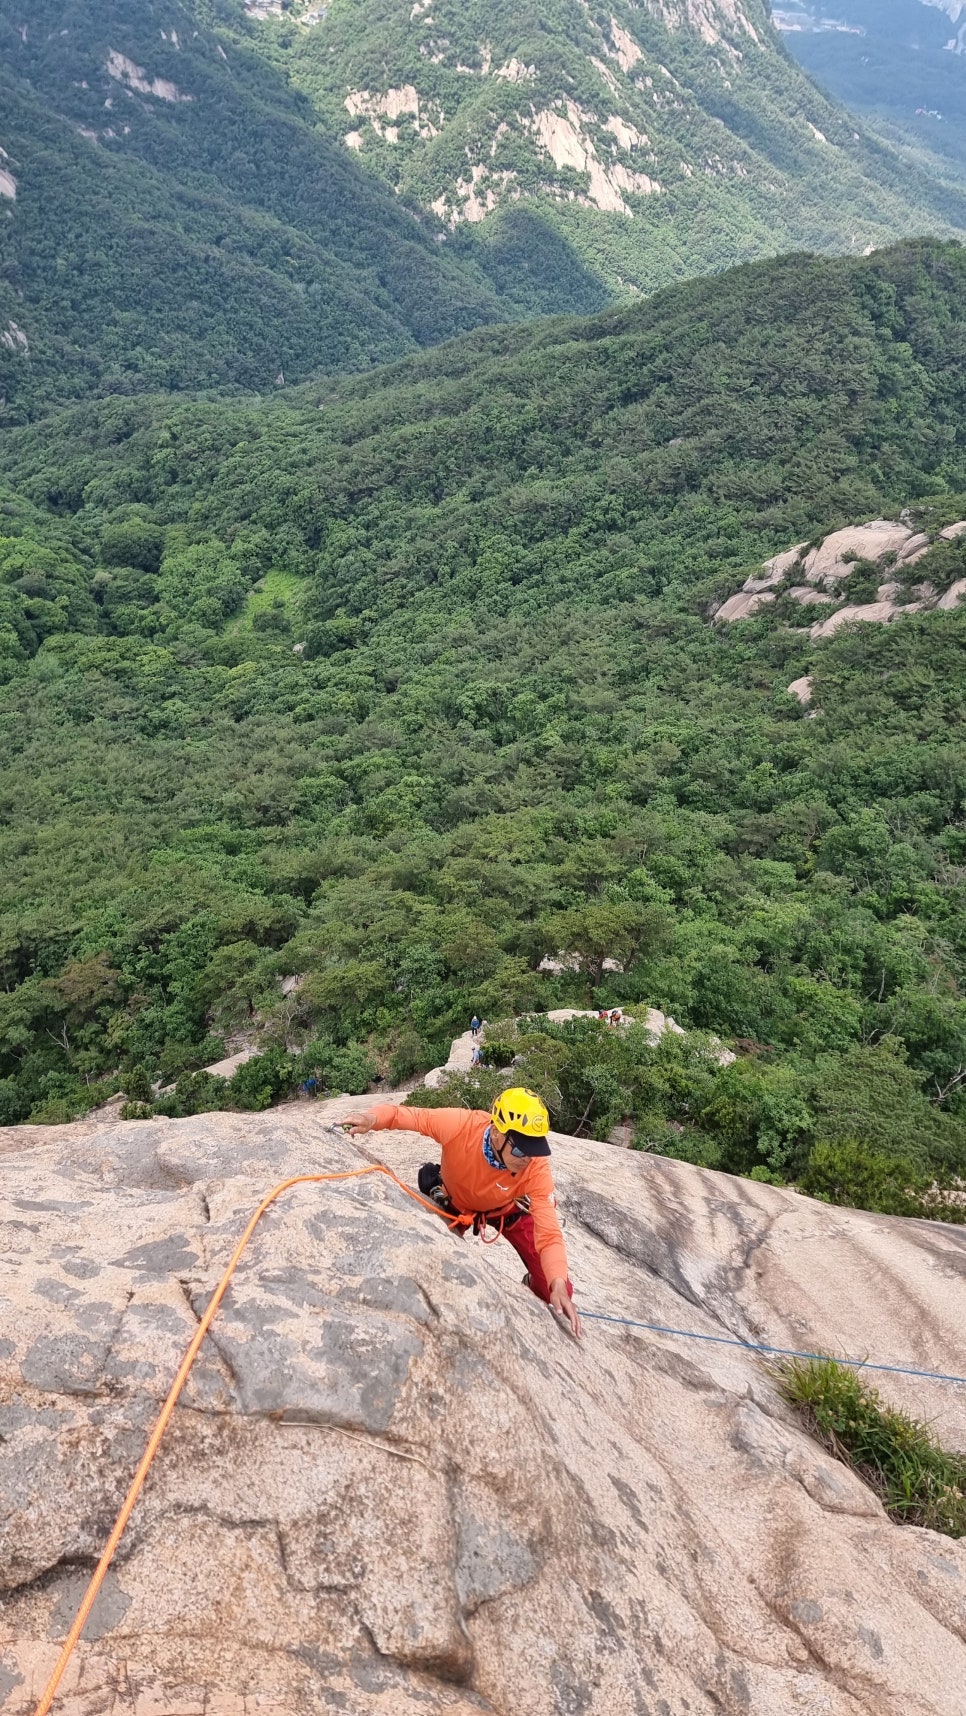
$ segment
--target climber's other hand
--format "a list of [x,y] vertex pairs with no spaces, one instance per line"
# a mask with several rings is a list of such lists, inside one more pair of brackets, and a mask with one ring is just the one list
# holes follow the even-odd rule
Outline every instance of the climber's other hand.
[[579,1340],[581,1336],[581,1321],[565,1279],[557,1278],[550,1285],[550,1305],[553,1310],[566,1319],[575,1338]]

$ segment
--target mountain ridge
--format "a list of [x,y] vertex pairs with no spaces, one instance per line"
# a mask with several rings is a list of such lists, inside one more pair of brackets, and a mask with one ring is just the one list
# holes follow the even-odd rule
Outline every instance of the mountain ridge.
[[261,391],[337,370],[364,369],[480,325],[550,313],[588,313],[678,279],[786,248],[863,251],[916,228],[966,232],[966,194],[942,185],[859,133],[847,114],[810,84],[785,53],[760,0],[656,0],[647,9],[622,0],[598,13],[585,0],[434,0],[433,6],[354,0],[257,17],[236,0],[37,0],[25,22],[19,0],[0,0],[0,416],[13,423],[78,395],[151,389]]
[[922,176],[863,134],[845,112],[805,78],[788,55],[761,0],[659,0],[594,8],[588,0],[513,0],[486,7],[449,0],[337,0],[308,28],[299,26],[301,0],[292,11],[261,26],[293,78],[345,144],[396,189],[438,215],[469,249],[469,228],[484,244],[509,221],[540,208],[616,298],[781,249],[864,249],[916,228],[962,229],[966,200]]
[[966,10],[958,0],[841,0],[833,10],[817,0],[800,0],[775,12],[788,49],[816,81],[860,115],[866,125],[949,181],[966,182]]
[[24,25],[18,0],[0,3],[0,80],[4,94],[0,141],[7,194],[0,189],[0,326],[14,322],[27,342],[0,346],[0,389],[13,420],[70,394],[144,389],[269,388],[318,370],[364,367],[503,314],[490,283],[442,253],[423,224],[316,128],[306,102],[232,30],[236,8],[171,0],[101,1],[95,13],[68,0],[39,0]]

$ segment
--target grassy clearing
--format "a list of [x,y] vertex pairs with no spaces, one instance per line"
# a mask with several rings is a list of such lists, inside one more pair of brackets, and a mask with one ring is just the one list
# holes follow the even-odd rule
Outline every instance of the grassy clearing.
[[227,628],[229,634],[258,630],[257,617],[266,615],[281,605],[286,611],[286,617],[290,622],[295,616],[295,605],[304,581],[296,575],[279,570],[270,570],[248,597],[243,608]]
[[955,1538],[966,1536],[966,1457],[944,1451],[925,1424],[885,1405],[856,1372],[829,1359],[788,1361],[773,1368],[782,1397],[799,1411],[808,1430],[835,1456],[848,1464],[878,1493],[888,1513],[898,1522],[923,1526]]

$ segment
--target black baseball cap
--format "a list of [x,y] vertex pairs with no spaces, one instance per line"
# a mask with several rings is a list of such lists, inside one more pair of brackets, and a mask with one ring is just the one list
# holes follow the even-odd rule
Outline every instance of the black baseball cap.
[[508,1129],[505,1134],[512,1148],[516,1154],[528,1157],[549,1157],[551,1153],[550,1145],[546,1136],[532,1136],[513,1129]]

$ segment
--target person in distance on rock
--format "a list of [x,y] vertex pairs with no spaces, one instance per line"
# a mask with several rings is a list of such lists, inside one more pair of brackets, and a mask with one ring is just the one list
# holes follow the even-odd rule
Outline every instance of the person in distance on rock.
[[422,1109],[383,1104],[349,1118],[345,1124],[353,1134],[390,1129],[416,1131],[441,1145],[442,1163],[426,1163],[418,1173],[420,1192],[449,1213],[474,1216],[476,1231],[484,1231],[488,1223],[502,1233],[527,1265],[526,1281],[532,1292],[566,1320],[575,1338],[580,1338],[581,1326],[568,1273],[566,1250],[557,1214],[548,1140],[549,1114],[541,1099],[530,1090],[515,1088],[504,1091],[496,1100],[491,1113],[453,1109]]

